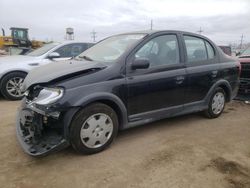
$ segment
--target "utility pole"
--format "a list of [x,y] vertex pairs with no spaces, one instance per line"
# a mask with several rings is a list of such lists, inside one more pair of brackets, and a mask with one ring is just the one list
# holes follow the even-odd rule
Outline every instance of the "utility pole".
[[91,33],[91,38],[93,38],[93,42],[96,42],[96,39],[97,35],[96,37],[97,31],[96,33],[94,29]]
[[151,30],[153,30],[153,20],[151,20],[150,29]]
[[242,49],[243,41],[244,37],[243,33],[241,36],[240,45],[240,49]]
[[201,35],[201,34],[203,31],[201,27],[200,28],[197,32]]

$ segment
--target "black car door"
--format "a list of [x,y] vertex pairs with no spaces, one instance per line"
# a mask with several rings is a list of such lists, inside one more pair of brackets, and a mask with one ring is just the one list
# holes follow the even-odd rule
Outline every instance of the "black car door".
[[212,85],[218,80],[220,72],[220,66],[219,61],[214,48],[212,44],[208,41],[202,38],[194,36],[183,35],[186,52],[187,77],[188,82],[188,86],[187,95],[185,103],[191,103],[203,100],[207,94]]
[[[127,105],[129,118],[132,122],[132,118],[139,119],[144,117],[142,116],[148,116],[163,111],[174,108],[178,110],[182,109],[185,98],[186,86],[187,86],[186,79],[186,71],[182,59],[177,35],[173,34],[167,34],[155,37],[144,42],[132,56],[127,64],[127,86],[128,98]],[[130,66],[136,59],[140,59],[143,58],[147,58],[150,62],[149,68],[143,69],[132,70]]]

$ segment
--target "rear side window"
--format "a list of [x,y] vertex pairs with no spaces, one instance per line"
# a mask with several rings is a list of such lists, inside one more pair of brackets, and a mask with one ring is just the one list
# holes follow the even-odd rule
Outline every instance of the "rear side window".
[[185,45],[186,45],[187,54],[188,62],[196,62],[203,61],[208,59],[205,43],[206,42],[202,39],[196,37],[188,36],[184,36]]

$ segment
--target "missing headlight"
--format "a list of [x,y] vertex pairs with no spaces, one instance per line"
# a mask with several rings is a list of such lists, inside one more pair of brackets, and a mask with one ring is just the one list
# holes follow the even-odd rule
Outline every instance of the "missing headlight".
[[28,101],[32,101],[33,100],[38,96],[40,92],[40,91],[44,88],[38,85],[36,86],[35,86],[26,91],[25,92],[24,94]]

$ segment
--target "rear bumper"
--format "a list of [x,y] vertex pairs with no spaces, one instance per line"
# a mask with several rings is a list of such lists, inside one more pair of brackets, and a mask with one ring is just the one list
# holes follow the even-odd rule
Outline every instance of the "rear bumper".
[[46,115],[46,112],[42,113],[42,111],[37,110],[37,111],[27,105],[23,102],[24,105],[21,106],[18,111],[16,121],[16,130],[17,138],[21,146],[26,153],[32,156],[44,156],[51,153],[64,149],[70,145],[68,134],[69,127],[74,114],[76,109],[72,110],[69,110],[65,112],[61,113],[58,119]]

